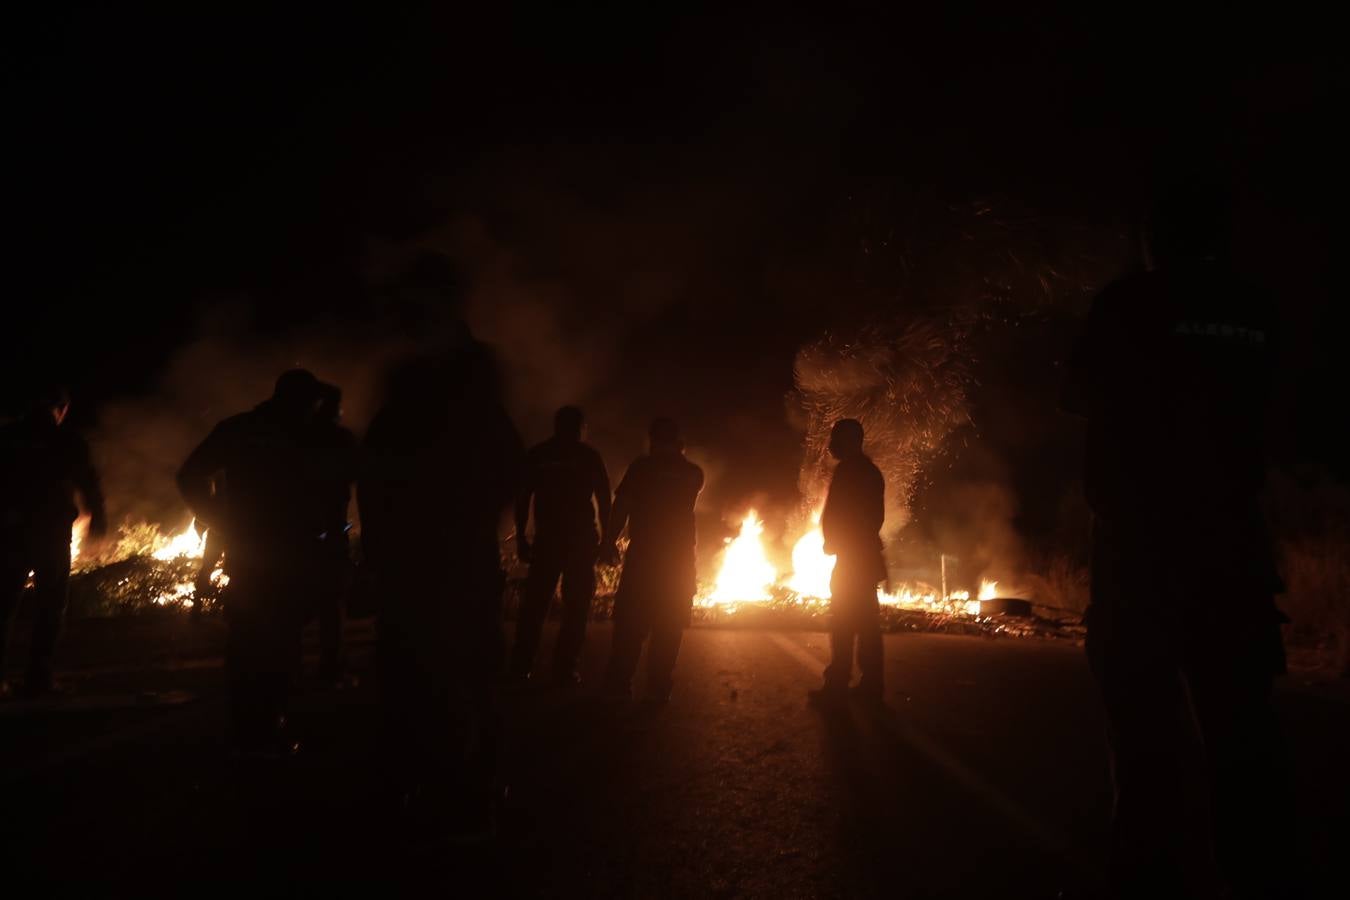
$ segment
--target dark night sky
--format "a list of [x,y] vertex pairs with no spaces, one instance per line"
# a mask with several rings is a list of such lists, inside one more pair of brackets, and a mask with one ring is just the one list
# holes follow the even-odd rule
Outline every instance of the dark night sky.
[[[1054,365],[1089,289],[1130,262],[1124,237],[1153,176],[1173,165],[1215,162],[1232,172],[1248,199],[1248,235],[1306,343],[1304,381],[1321,377],[1316,335],[1326,332],[1329,197],[1341,188],[1333,112],[1339,93],[1317,23],[1221,20],[1014,18],[1004,14],[833,7],[819,20],[769,7],[709,13],[525,11],[243,13],[192,8],[156,15],[43,5],[6,28],[8,346],[4,400],[12,408],[39,374],[71,381],[90,419],[117,397],[153,395],[174,352],[203,331],[204,312],[222,297],[250,297],[248,334],[286,336],[363,321],[371,314],[369,267],[381,248],[441,235],[479,292],[497,286],[545,310],[555,332],[574,344],[586,400],[614,416],[604,440],[625,455],[654,407],[685,417],[692,435],[723,455],[731,494],[791,487],[797,439],[782,413],[795,348],[825,330],[874,316],[887,304],[959,305],[969,298],[945,295],[946,270],[932,262],[907,292],[887,281],[901,261],[867,241],[896,230],[935,237],[928,260],[960,257],[960,222],[928,225],[922,216],[984,200],[1027,221],[1044,260],[1092,259],[1084,283],[1060,287],[1047,305],[1013,295],[1007,305],[1022,330],[985,338],[973,440],[991,442],[1014,483],[1073,455],[1028,451],[1008,403],[1029,405],[1024,421],[1048,421]],[[538,438],[533,409],[522,426]]]

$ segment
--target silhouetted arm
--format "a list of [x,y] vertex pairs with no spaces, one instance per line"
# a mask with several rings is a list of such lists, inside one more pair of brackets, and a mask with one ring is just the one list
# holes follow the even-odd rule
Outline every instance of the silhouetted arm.
[[610,514],[606,523],[601,546],[601,557],[603,561],[614,563],[618,562],[617,540],[627,525],[631,509],[630,487],[629,487],[632,471],[631,467],[616,490]]
[[85,508],[91,516],[89,534],[96,538],[105,536],[108,527],[104,496],[97,471],[93,465],[87,444],[82,440],[77,440],[75,462],[72,473],[72,480],[80,494]]
[[836,508],[839,498],[836,492],[836,487],[839,477],[838,468],[832,474],[827,489],[820,522],[823,544],[822,548],[824,553],[830,555],[837,555],[838,549],[837,521],[838,517]]
[[215,519],[213,507],[215,503],[212,479],[225,468],[228,451],[229,439],[227,433],[222,426],[217,426],[197,448],[193,450],[178,472],[176,481],[181,495],[192,514],[203,520],[214,524]]
[[530,555],[530,543],[527,536],[527,531],[531,502],[535,487],[535,475],[532,460],[527,456],[523,466],[519,489],[516,494],[514,512],[517,555],[523,562],[528,562]]
[[595,462],[594,481],[593,490],[597,505],[599,521],[606,530],[612,513],[613,502],[608,474],[602,458],[597,451],[594,456]]
[[885,520],[885,507],[884,502],[885,485],[884,478],[878,469],[874,469],[873,489],[870,493],[868,511],[868,523],[871,534],[876,534],[880,532]]

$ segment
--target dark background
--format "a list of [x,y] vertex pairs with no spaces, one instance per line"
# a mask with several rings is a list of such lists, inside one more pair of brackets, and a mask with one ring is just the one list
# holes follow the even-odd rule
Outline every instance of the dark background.
[[801,437],[790,416],[793,357],[804,342],[869,321],[970,312],[981,323],[972,340],[970,419],[915,487],[916,533],[944,534],[943,512],[961,503],[1014,534],[971,540],[1056,541],[1082,521],[1075,503],[1076,429],[1054,410],[1058,368],[1093,290],[1139,261],[1133,229],[1152,187],[1173,171],[1217,171],[1237,189],[1242,258],[1280,294],[1287,351],[1277,429],[1282,454],[1345,459],[1326,417],[1341,406],[1343,306],[1331,302],[1332,225],[1344,196],[1341,77],[1326,23],[1213,14],[1189,22],[1141,10],[1045,15],[837,6],[815,18],[776,6],[697,12],[487,8],[243,13],[232,7],[155,12],[51,4],[24,10],[5,28],[6,334],[3,405],[16,413],[36,383],[55,377],[71,384],[116,496],[155,497],[150,509],[124,498],[126,514],[177,516],[167,478],[176,457],[217,418],[256,403],[277,368],[300,362],[347,387],[351,423],[362,426],[382,358],[380,284],[420,247],[446,251],[464,276],[470,323],[501,355],[518,421],[529,440],[543,438],[554,405],[579,400],[591,410],[594,438],[616,470],[641,450],[644,423],[656,412],[678,416],[711,477],[706,509],[714,519],[752,502],[778,510],[794,506]]

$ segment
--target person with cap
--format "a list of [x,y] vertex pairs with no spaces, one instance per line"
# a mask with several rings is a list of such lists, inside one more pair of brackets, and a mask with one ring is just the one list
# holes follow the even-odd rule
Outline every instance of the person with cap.
[[45,392],[22,420],[0,427],[0,697],[11,693],[6,677],[6,654],[10,625],[31,572],[36,610],[27,673],[21,690],[32,698],[54,689],[53,659],[66,608],[71,556],[72,525],[79,515],[79,500],[90,515],[88,538],[98,541],[107,533],[107,519],[99,479],[85,441],[66,424],[71,400],[64,387]]
[[864,426],[855,419],[841,419],[832,428],[828,451],[838,462],[831,479],[821,519],[825,553],[837,557],[831,577],[830,621],[831,660],[825,670],[823,687],[810,693],[811,701],[822,704],[837,703],[848,696],[855,654],[862,677],[852,692],[866,702],[881,703],[883,695],[883,648],[877,587],[887,576],[880,533],[884,518],[884,476],[863,450]]
[[605,560],[618,561],[617,541],[627,527],[629,540],[615,602],[613,642],[603,691],[612,699],[625,700],[631,697],[631,687],[644,643],[648,643],[646,700],[659,704],[667,702],[672,692],[674,671],[685,628],[689,625],[696,584],[696,540],[695,507],[704,483],[703,469],[686,459],[676,422],[663,417],[654,421],[649,429],[649,452],[631,465],[618,487],[602,545]]
[[225,657],[234,737],[241,754],[264,756],[288,755],[300,749],[287,730],[291,684],[300,667],[305,598],[314,573],[316,525],[313,513],[313,473],[322,460],[312,439],[321,386],[312,373],[295,368],[278,377],[273,396],[250,411],[223,420],[189,456],[176,476],[180,492],[192,513],[218,530],[228,551],[226,566],[230,581],[223,598],[227,628]]
[[[585,419],[581,409],[567,405],[556,411],[554,437],[532,448],[526,456],[522,487],[515,504],[517,555],[530,566],[524,597],[519,612],[511,668],[513,678],[523,681],[530,676],[548,608],[561,579],[563,617],[553,656],[553,679],[563,687],[580,683],[577,668],[596,587],[595,569],[599,539],[596,521],[608,522],[611,506],[610,483],[603,460],[596,450],[584,442]],[[533,504],[535,529],[532,542],[525,533]]]

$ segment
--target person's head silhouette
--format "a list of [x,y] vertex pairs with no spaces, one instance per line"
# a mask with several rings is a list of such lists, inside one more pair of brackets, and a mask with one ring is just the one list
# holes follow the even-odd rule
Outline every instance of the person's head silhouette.
[[556,412],[554,418],[554,436],[560,440],[573,443],[582,441],[585,431],[585,420],[583,411],[578,407],[569,405],[559,408]]
[[318,387],[318,398],[316,417],[320,422],[335,424],[340,423],[342,416],[342,391],[338,386],[326,383],[320,383]]
[[684,448],[677,425],[672,419],[663,417],[653,420],[649,430],[649,440],[650,450],[653,455],[678,454],[682,452]]
[[297,368],[282,373],[276,381],[272,399],[273,407],[285,418],[295,420],[305,420],[312,416],[320,399],[320,383],[312,373],[304,369]]
[[829,451],[834,458],[841,460],[862,454],[864,436],[863,425],[857,419],[840,419],[832,428],[829,445]]

